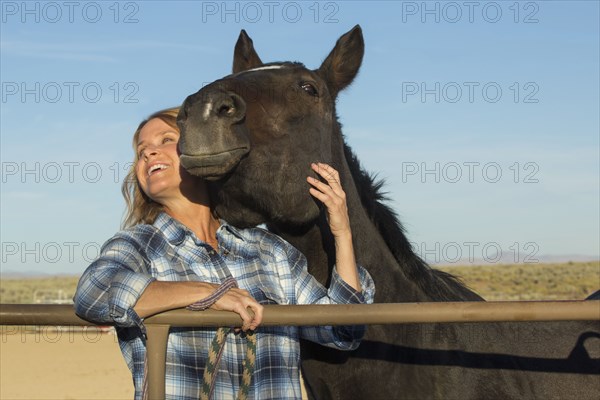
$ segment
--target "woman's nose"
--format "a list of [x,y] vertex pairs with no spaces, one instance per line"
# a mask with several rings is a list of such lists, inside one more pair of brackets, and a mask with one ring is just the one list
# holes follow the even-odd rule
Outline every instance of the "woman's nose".
[[157,147],[153,146],[149,146],[145,148],[143,152],[142,157],[146,159],[150,158],[151,156],[155,156],[159,152]]

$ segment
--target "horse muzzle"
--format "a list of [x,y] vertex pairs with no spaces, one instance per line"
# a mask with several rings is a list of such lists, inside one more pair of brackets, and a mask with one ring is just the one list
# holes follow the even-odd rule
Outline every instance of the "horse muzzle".
[[238,95],[229,91],[222,90],[217,87],[207,86],[195,94],[188,97],[184,102],[180,110],[177,120],[181,135],[178,145],[181,154],[180,158],[181,164],[191,174],[202,177],[208,180],[218,180],[233,170],[238,164],[250,151],[250,140],[244,121],[246,113],[246,102]]

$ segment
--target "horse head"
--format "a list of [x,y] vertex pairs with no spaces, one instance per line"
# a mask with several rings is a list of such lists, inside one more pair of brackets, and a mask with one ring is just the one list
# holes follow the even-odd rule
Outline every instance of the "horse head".
[[364,52],[364,43],[360,27],[356,26],[352,30],[340,37],[335,46],[318,69],[310,70],[300,63],[284,62],[263,64],[249,37],[243,29],[234,49],[233,73],[204,87],[184,101],[178,119],[181,135],[179,146],[182,166],[191,173],[211,181],[216,212],[232,224],[243,227],[272,222],[301,226],[313,222],[319,215],[319,207],[309,194],[306,186],[301,184],[311,172],[309,163],[317,161],[332,163],[332,132],[339,130],[335,109],[335,100],[339,92],[351,83],[359,70]]

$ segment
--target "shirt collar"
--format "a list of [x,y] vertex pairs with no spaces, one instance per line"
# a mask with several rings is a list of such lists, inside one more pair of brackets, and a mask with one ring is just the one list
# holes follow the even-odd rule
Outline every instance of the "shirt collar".
[[245,238],[242,233],[242,230],[235,227],[229,224],[224,220],[220,218],[221,225],[217,232],[219,235],[219,231],[223,231],[225,230],[227,231],[239,239],[245,242]]
[[[188,234],[195,238],[195,234],[191,230],[181,223],[164,212],[161,212],[154,221],[153,225],[162,232],[170,243],[177,246],[181,245],[185,239],[186,234]],[[228,224],[225,220],[221,219],[220,222],[220,226],[217,231],[217,235],[220,235],[226,232],[230,233],[239,239],[245,241],[245,239],[240,229],[234,227]]]

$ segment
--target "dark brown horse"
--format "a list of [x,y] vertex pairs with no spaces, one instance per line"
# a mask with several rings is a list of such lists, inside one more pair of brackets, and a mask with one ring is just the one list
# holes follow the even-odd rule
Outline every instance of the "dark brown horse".
[[[362,61],[364,46],[361,29],[357,26],[341,37],[320,67],[313,71],[298,63],[283,62],[263,64],[250,39],[243,30],[235,47],[233,73],[203,88],[186,99],[179,115],[181,163],[191,173],[209,179],[217,213],[232,224],[244,227],[263,223],[299,248],[308,258],[311,273],[326,285],[335,257],[332,239],[321,208],[309,195],[305,177],[310,173],[309,164],[314,161],[328,162],[338,169],[346,193],[358,262],[369,270],[376,283],[376,302],[477,301],[482,299],[451,276],[432,269],[414,253],[394,212],[384,205],[380,185],[364,172],[354,154],[345,142],[336,116],[335,101],[338,94],[354,80]],[[304,375],[310,396],[319,399],[465,399],[520,398],[595,399],[600,395],[600,321],[592,322],[432,324],[388,326],[370,326],[359,349],[348,354],[305,343],[302,348]]]

